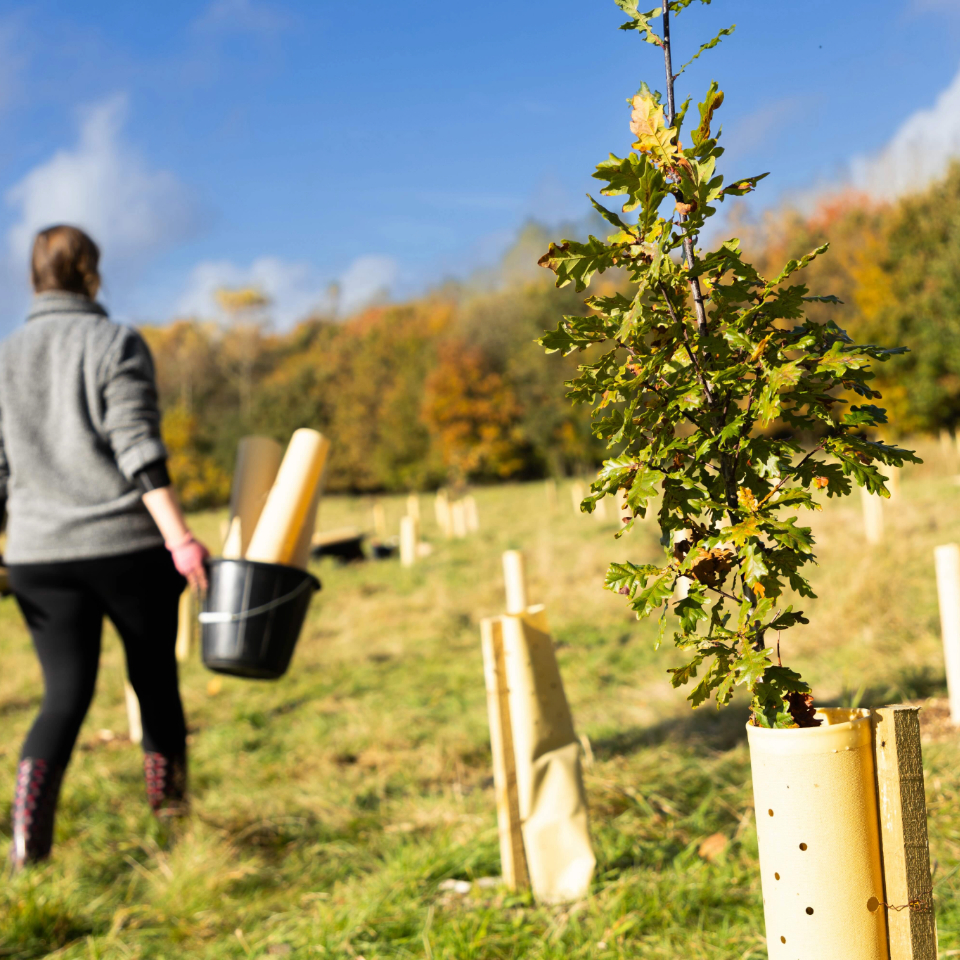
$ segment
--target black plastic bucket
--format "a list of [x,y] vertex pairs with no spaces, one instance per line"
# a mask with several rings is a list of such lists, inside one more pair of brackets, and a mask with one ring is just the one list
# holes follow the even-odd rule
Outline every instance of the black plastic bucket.
[[217,672],[254,679],[277,679],[287,671],[313,593],[322,587],[315,577],[301,569],[284,565],[220,558],[208,560],[209,586],[200,619],[202,627],[202,658],[205,666]]

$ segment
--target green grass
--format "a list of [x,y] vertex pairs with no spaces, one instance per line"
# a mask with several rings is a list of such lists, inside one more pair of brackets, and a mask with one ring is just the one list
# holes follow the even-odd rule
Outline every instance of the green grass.
[[[542,483],[478,491],[482,531],[464,542],[439,539],[430,498],[422,497],[425,533],[435,552],[410,571],[392,561],[342,568],[326,562],[315,568],[323,582],[289,674],[276,684],[224,679],[219,693],[208,692],[209,674],[194,660],[183,671],[183,692],[191,730],[193,815],[175,836],[165,834],[148,813],[141,783],[139,751],[126,742],[120,647],[109,634],[96,699],[64,784],[54,861],[0,886],[0,956],[84,958],[409,957],[446,958],[762,958],[765,954],[743,705],[690,712],[665,675],[678,659],[671,649],[653,651],[653,625],[636,622],[621,599],[600,589],[608,560],[653,557],[658,548],[651,528],[613,542],[614,524],[574,515],[566,483],[553,510]],[[599,866],[590,898],[567,908],[544,908],[499,887],[474,883],[466,896],[439,888],[443,880],[496,877],[499,867],[478,620],[502,609],[501,551],[516,546],[527,552],[531,602],[546,603],[578,729],[589,737],[595,759],[585,772]],[[887,509],[885,545],[870,551],[862,540],[859,499],[829,504],[811,520],[821,546],[812,623],[783,644],[783,660],[802,669],[821,701],[877,703],[944,695],[932,555],[934,545],[960,539],[960,490],[950,476],[959,468],[930,447],[928,465],[905,472],[902,497]],[[960,757],[955,734],[942,732],[924,746],[942,952],[959,951]],[[41,697],[39,671],[14,603],[0,601],[0,835],[10,836],[10,797],[19,747]],[[368,525],[369,501],[332,497],[323,505],[323,526]],[[702,840],[720,832],[730,843],[712,863],[697,855]],[[198,530],[214,543],[222,514],[195,517]],[[398,524],[403,500],[385,500],[391,528]]]

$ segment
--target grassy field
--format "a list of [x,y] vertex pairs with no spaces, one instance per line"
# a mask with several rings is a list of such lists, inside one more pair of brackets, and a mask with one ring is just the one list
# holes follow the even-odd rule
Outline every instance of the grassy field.
[[[652,558],[659,549],[652,526],[614,542],[614,523],[573,514],[567,483],[553,507],[541,483],[477,491],[482,532],[460,542],[439,538],[429,497],[420,498],[433,554],[409,571],[393,560],[341,568],[326,560],[314,569],[323,581],[288,677],[271,684],[223,678],[220,690],[196,659],[183,669],[182,686],[191,731],[193,815],[175,836],[166,836],[150,816],[143,796],[139,751],[126,740],[120,645],[108,634],[97,696],[64,784],[54,861],[0,887],[0,956],[83,958],[463,958],[765,958],[743,703],[720,714],[710,705],[692,714],[665,675],[677,659],[672,650],[653,651],[653,625],[636,622],[621,599],[600,589],[608,560]],[[934,545],[960,539],[960,466],[928,445],[926,465],[905,471],[900,499],[886,506],[884,545],[868,550],[862,534],[859,495],[811,517],[821,555],[810,625],[784,641],[783,658],[812,681],[819,702],[872,704],[929,698],[924,749],[942,956],[960,955],[960,832],[958,738],[943,722],[944,685],[932,557]],[[586,773],[598,867],[591,897],[566,908],[543,908],[496,885],[499,865],[478,620],[503,609],[500,551],[521,547],[527,554],[531,601],[546,603],[574,716],[594,755]],[[10,834],[10,799],[19,747],[41,697],[39,670],[13,600],[0,601],[0,852]],[[331,497],[323,507],[322,526],[369,525],[370,501]],[[196,516],[196,528],[213,544],[222,514]],[[391,527],[396,528],[404,502],[384,500]],[[699,853],[703,839],[716,836],[709,859]],[[456,891],[447,880],[471,880]]]

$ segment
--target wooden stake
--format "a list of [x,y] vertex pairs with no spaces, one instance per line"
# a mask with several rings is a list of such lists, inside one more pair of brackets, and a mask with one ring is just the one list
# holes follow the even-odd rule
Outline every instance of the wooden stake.
[[557,496],[557,486],[556,481],[552,478],[548,478],[545,482],[545,486],[546,506],[551,513],[556,511],[558,497]]
[[872,711],[885,893],[888,909],[887,914],[890,960],[936,960],[938,953],[929,853],[919,717],[919,708],[896,704]]
[[520,820],[515,759],[503,649],[501,618],[488,618],[481,621],[481,635],[489,720],[503,881],[509,890],[528,889],[529,881]]
[[952,457],[955,451],[953,438],[948,430],[944,429],[940,429],[939,436],[941,451],[944,456]]
[[934,551],[942,637],[952,723],[960,727],[960,546],[953,543],[936,547]]
[[571,498],[574,513],[579,517],[582,512],[579,506],[585,495],[584,485],[578,481],[573,483],[571,490]]
[[419,541],[418,519],[408,515],[401,518],[400,525],[400,555],[401,565],[405,567],[413,566],[416,561]]
[[527,598],[523,554],[519,551],[512,550],[504,552],[502,558],[506,595],[506,610],[508,614],[518,615],[524,613],[528,607]]
[[865,488],[861,489],[865,537],[868,543],[876,545],[882,542],[884,528],[882,498],[871,494]]
[[142,742],[143,736],[141,713],[138,699],[130,682],[126,679],[124,683],[125,691],[125,697],[128,720],[129,740],[136,745]]

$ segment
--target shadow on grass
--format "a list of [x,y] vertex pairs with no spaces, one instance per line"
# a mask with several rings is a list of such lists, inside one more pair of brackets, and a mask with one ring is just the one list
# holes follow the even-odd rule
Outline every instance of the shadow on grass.
[[749,708],[744,704],[733,704],[719,711],[708,706],[688,714],[666,719],[651,727],[634,727],[591,741],[593,753],[599,759],[630,755],[644,749],[668,743],[675,744],[695,754],[713,753],[730,750],[746,739],[745,727],[749,716]]
[[38,710],[43,699],[39,696],[27,698],[16,698],[0,703],[0,717],[3,717],[22,712]]
[[869,687],[863,685],[858,690],[844,691],[839,697],[823,702],[821,706],[864,707],[876,707],[946,695],[947,691],[945,672],[925,666],[920,668],[909,668],[892,677],[889,682]]
[[[746,740],[746,725],[749,718],[749,707],[735,703],[718,711],[708,705],[684,715],[669,718],[651,727],[632,727],[591,741],[593,753],[599,760],[631,755],[641,750],[667,743],[675,744],[696,755],[728,751]],[[947,693],[944,672],[924,667],[907,669],[892,677],[888,683],[842,693],[838,698],[817,702],[818,707],[875,707],[927,698]]]

